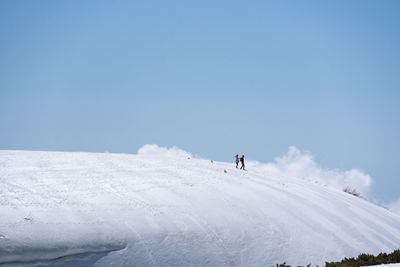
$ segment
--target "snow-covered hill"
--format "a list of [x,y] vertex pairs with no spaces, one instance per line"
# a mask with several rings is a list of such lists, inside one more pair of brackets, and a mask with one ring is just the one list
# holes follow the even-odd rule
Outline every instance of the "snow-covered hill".
[[319,264],[365,253],[389,252],[400,247],[400,217],[383,208],[374,205],[364,200],[322,184],[289,177],[277,177],[255,165],[247,171],[237,170],[233,164],[193,158],[185,153],[141,153],[137,155],[117,154],[15,151],[0,151],[0,264],[16,266],[48,265],[67,266],[268,266],[285,261],[290,264]]

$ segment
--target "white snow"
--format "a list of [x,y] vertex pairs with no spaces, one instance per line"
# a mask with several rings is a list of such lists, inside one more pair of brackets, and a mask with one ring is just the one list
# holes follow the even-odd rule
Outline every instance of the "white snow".
[[190,154],[177,148],[160,152],[157,146],[144,146],[137,155],[101,153],[19,151],[0,151],[0,264],[7,266],[55,265],[60,266],[269,266],[284,262],[294,265],[315,264],[321,265],[326,261],[334,261],[364,253],[390,252],[400,247],[400,216],[366,201],[320,183],[284,176],[279,176],[260,165],[253,164],[247,172],[235,169],[234,164],[192,158]]

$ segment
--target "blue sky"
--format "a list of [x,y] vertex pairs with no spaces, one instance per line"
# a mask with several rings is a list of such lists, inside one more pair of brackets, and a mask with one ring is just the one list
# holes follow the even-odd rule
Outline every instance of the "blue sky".
[[387,204],[400,196],[400,170],[399,166],[400,132],[400,1],[196,1],[64,1],[3,1],[0,6],[0,149],[56,150],[67,151],[120,152],[135,153],[143,144],[156,143],[162,146],[176,146],[207,158],[230,162],[236,153],[245,154],[248,158],[266,162],[286,152],[289,146],[294,145],[302,150],[311,151],[322,167],[344,169],[357,168],[372,176],[374,181],[371,198]]

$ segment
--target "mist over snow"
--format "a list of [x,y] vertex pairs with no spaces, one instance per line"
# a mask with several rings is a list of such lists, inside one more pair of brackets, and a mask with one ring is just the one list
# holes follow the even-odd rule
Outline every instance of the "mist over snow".
[[142,156],[153,157],[162,157],[183,158],[190,158],[192,157],[191,153],[190,153],[178,148],[178,147],[174,146],[170,148],[165,147],[161,147],[156,144],[147,144],[143,146],[138,150],[138,155]]
[[[309,181],[313,181],[337,189],[342,190],[347,187],[353,189],[355,189],[364,196],[367,197],[372,183],[372,178],[367,174],[357,169],[353,169],[344,171],[337,169],[328,169],[320,167],[311,153],[302,151],[294,146],[290,146],[285,154],[276,158],[274,162],[270,163],[263,163],[255,161],[250,161],[246,162],[246,165],[249,169],[253,167],[264,171],[270,175],[277,177],[288,177],[292,178],[305,179]],[[165,147],[161,147],[155,144],[146,144],[138,150],[138,155],[145,156],[170,157],[177,158],[193,158],[192,154],[181,149],[175,146],[170,148]]]
[[278,177],[282,176],[309,180],[338,189],[342,190],[347,187],[355,189],[364,196],[368,196],[368,193],[372,184],[372,178],[367,174],[357,169],[353,169],[344,171],[337,169],[328,169],[320,167],[310,152],[303,152],[294,146],[290,146],[286,154],[276,158],[274,162],[272,163],[249,162],[248,165],[257,167],[262,169],[271,175]]

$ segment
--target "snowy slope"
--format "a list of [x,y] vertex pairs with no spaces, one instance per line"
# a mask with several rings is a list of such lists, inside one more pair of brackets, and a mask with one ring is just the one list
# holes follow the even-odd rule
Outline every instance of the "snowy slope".
[[257,167],[251,168],[245,172],[234,168],[234,164],[191,158],[186,153],[140,154],[136,155],[118,154],[15,151],[0,151],[0,264],[15,266],[49,265],[64,266],[268,266],[285,261],[290,264],[322,264],[326,261],[334,261],[364,253],[390,252],[400,247],[400,217],[367,201],[317,183],[286,177],[276,177]]

